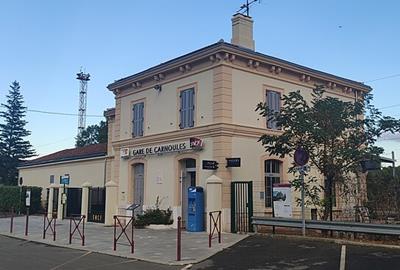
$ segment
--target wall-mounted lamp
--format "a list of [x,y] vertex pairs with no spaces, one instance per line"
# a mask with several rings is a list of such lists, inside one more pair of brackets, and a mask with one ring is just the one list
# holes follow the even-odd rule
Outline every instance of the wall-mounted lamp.
[[162,90],[162,86],[158,84],[154,86],[154,89],[159,92],[163,91]]

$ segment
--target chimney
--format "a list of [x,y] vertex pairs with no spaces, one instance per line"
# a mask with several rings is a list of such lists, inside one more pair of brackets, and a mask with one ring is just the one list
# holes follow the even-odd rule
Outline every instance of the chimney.
[[255,43],[253,39],[253,21],[251,17],[243,15],[244,14],[236,13],[232,18],[232,37],[231,42],[232,44],[247,48],[253,50],[255,50]]

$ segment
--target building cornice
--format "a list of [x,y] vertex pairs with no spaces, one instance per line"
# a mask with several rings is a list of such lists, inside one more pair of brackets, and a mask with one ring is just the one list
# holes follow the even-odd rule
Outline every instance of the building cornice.
[[178,79],[185,76],[189,76],[197,73],[201,70],[206,70],[221,64],[229,64],[248,71],[256,71],[261,75],[265,75],[280,80],[288,80],[295,83],[312,87],[317,84],[321,84],[325,86],[328,91],[347,96],[353,96],[358,92],[369,92],[372,88],[361,83],[309,68],[283,60],[242,48],[238,46],[223,42],[219,42],[151,68],[144,71],[117,81],[108,85],[108,89],[114,92],[117,98],[129,89],[129,92],[140,91],[154,86],[160,84]]
[[217,123],[188,129],[172,131],[149,135],[139,138],[133,138],[117,141],[113,141],[112,146],[113,148],[118,149],[122,147],[134,147],[151,145],[174,141],[184,140],[190,137],[199,137],[203,138],[221,136],[254,138],[257,140],[264,134],[279,135],[282,131],[270,130],[263,128],[251,127],[242,125],[222,123]]

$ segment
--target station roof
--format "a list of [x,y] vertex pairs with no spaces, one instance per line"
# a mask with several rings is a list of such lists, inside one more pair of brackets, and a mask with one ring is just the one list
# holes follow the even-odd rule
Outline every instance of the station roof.
[[31,160],[23,162],[19,164],[19,168],[37,165],[52,163],[58,162],[78,160],[82,159],[98,157],[105,156],[107,155],[107,143],[100,143],[102,144],[97,144],[80,147],[76,148],[66,149],[53,153]]

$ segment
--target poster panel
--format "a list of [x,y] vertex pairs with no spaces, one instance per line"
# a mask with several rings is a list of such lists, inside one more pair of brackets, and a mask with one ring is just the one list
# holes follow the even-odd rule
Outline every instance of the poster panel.
[[273,197],[274,213],[275,217],[280,217],[291,218],[292,216],[292,202],[291,185],[289,184],[274,184],[273,189]]

